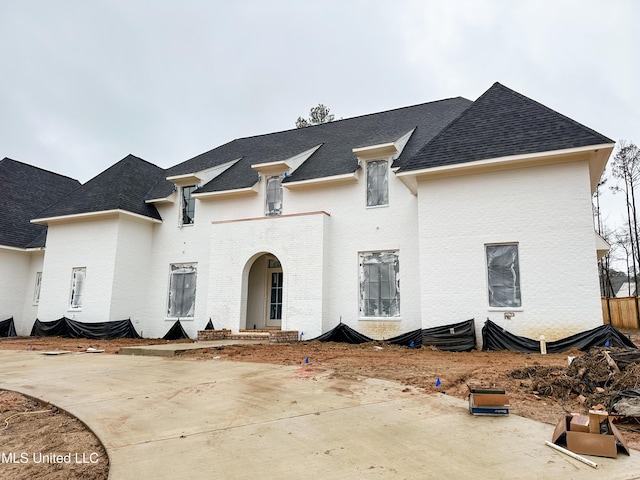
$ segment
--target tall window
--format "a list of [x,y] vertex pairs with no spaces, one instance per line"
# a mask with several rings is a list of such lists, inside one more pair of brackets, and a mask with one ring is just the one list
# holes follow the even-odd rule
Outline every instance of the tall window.
[[85,285],[86,273],[86,267],[72,268],[72,278],[70,298],[70,309],[78,309],[82,308],[83,302]]
[[377,206],[388,205],[389,200],[388,195],[388,162],[385,160],[381,160],[377,161],[371,161],[367,163],[367,206]]
[[267,178],[266,189],[266,203],[265,214],[268,216],[276,216],[282,214],[282,206],[283,194],[281,182],[282,178],[279,176],[272,176]]
[[182,191],[181,210],[182,214],[181,223],[183,225],[189,225],[194,223],[195,213],[195,200],[192,196],[193,191],[198,187],[196,186],[188,186],[182,187]]
[[170,264],[170,271],[169,292],[168,303],[168,317],[180,318],[181,317],[193,317],[195,308],[196,283],[197,269],[196,265],[192,264]]
[[39,300],[41,287],[42,277],[42,272],[36,272],[35,286],[34,291],[33,304],[35,305],[39,304]]
[[360,263],[360,317],[400,317],[399,252],[390,251],[388,252],[376,252],[360,253],[359,257]]
[[502,244],[500,245],[487,245],[486,250],[488,277],[488,287],[489,305],[492,307],[521,307],[521,301],[518,244]]

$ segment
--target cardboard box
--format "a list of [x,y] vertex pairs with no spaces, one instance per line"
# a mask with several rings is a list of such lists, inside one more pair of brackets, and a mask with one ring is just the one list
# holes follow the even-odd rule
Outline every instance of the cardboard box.
[[580,432],[569,430],[574,415],[567,415],[560,420],[555,428],[552,438],[552,442],[558,445],[562,446],[575,453],[580,454],[616,458],[619,451],[629,455],[630,451],[618,429],[614,426],[609,418],[606,419],[606,425],[609,433],[607,434]]
[[601,430],[600,429],[600,424],[607,421],[608,417],[608,412],[604,411],[596,410],[589,410],[589,432],[599,434]]
[[509,407],[510,405],[508,397],[503,389],[471,389],[471,392],[469,396],[469,410],[472,415],[494,415],[503,416],[509,414]]
[[570,431],[579,432],[589,433],[589,425],[590,417],[586,415],[575,415],[571,418],[570,425]]

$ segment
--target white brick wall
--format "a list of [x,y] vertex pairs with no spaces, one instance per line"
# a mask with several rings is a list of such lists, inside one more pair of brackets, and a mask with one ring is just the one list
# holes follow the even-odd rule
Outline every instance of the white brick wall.
[[26,306],[32,304],[32,296],[28,304],[26,300],[27,295],[25,292],[30,291],[33,295],[33,285],[29,287],[31,256],[28,252],[11,249],[0,248],[0,321],[13,317],[16,328],[19,334],[25,334],[25,329],[30,328],[26,324],[30,321],[32,325],[34,319],[29,319],[25,313],[30,309]]
[[[264,218],[264,179],[255,195],[196,200],[195,225],[179,226],[179,203],[157,205],[164,222],[158,225],[125,217],[50,225],[43,268],[44,272],[38,317],[45,322],[65,315],[86,322],[132,318],[135,328],[146,337],[162,337],[177,319],[167,317],[169,266],[173,263],[196,263],[198,270],[194,318],[180,320],[193,339],[211,317],[216,328],[244,329],[246,322],[247,280],[253,260],[268,252],[280,260],[284,274],[284,307],[282,328],[302,331],[308,339],[335,327],[340,321],[373,338],[388,338],[407,331],[458,322],[474,317],[479,331],[487,317],[516,334],[536,338],[543,333],[549,341],[602,324],[590,203],[588,167],[585,161],[556,165],[421,181],[415,196],[391,173],[388,207],[367,208],[364,170],[356,183],[295,190],[284,189],[283,218]],[[392,320],[376,321],[359,318],[359,251],[399,251],[401,317]],[[516,241],[519,245],[523,306],[510,321],[504,321],[504,312],[488,308],[484,244]],[[87,267],[85,302],[81,312],[68,310],[72,267]],[[0,259],[2,265],[22,261],[20,283],[33,283],[38,262]],[[23,287],[24,313],[34,286]],[[31,328],[33,318],[17,328]],[[328,214],[297,215],[323,211]]]
[[[591,210],[588,168],[586,161],[419,182],[419,229],[423,327],[427,327],[451,323],[475,317],[478,333],[487,317],[515,334],[537,339],[543,333],[549,341],[602,325],[593,224]],[[517,242],[519,246],[522,304],[522,309],[510,309],[516,313],[511,320],[504,320],[504,311],[488,307],[486,262],[484,248],[486,243]]]

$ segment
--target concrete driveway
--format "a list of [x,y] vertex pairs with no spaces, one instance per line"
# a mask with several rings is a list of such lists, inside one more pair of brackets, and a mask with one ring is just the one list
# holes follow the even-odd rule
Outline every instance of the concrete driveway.
[[364,479],[471,478],[640,479],[640,452],[614,459],[588,457],[600,465],[596,470],[543,445],[551,437],[554,427],[518,417],[475,417],[468,414],[466,402],[445,396],[426,396],[390,382],[363,379],[350,381],[334,379],[327,373],[314,376],[313,366],[290,367],[222,361],[195,361],[153,357],[94,354],[47,356],[32,352],[0,351],[0,388],[18,391],[46,400],[72,413],[91,427],[104,444],[111,460],[111,479],[259,479]]

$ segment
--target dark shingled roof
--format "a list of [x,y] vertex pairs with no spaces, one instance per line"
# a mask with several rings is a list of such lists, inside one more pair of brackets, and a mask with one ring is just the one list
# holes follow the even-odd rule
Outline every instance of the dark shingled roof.
[[547,107],[524,96],[496,82],[461,115],[444,129],[401,168],[401,171],[417,170],[514,155],[527,154],[595,145],[615,143],[614,141]]
[[[287,178],[285,182],[299,181],[354,172],[358,167],[357,159],[351,149],[395,141],[414,128],[416,129],[394,166],[401,165],[471,104],[469,100],[458,97],[333,122],[309,127],[238,139],[197,156],[167,170],[165,176],[171,176],[192,173],[239,159],[237,163],[199,189],[198,193],[230,190],[253,186],[259,177],[250,165],[284,160],[321,145],[319,149]],[[161,180],[147,195],[147,199],[165,198],[173,191],[173,183]]]
[[31,224],[30,220],[38,216],[45,206],[49,205],[69,194],[81,185],[77,180],[7,158],[0,160],[0,184],[3,190],[0,196],[0,245],[19,248],[43,247],[46,236],[46,226]]
[[162,220],[155,206],[144,202],[145,195],[160,178],[164,178],[166,172],[159,167],[132,155],[129,155],[86,183],[73,194],[66,197],[45,210],[39,213],[38,218],[48,218],[118,209],[160,220]]

